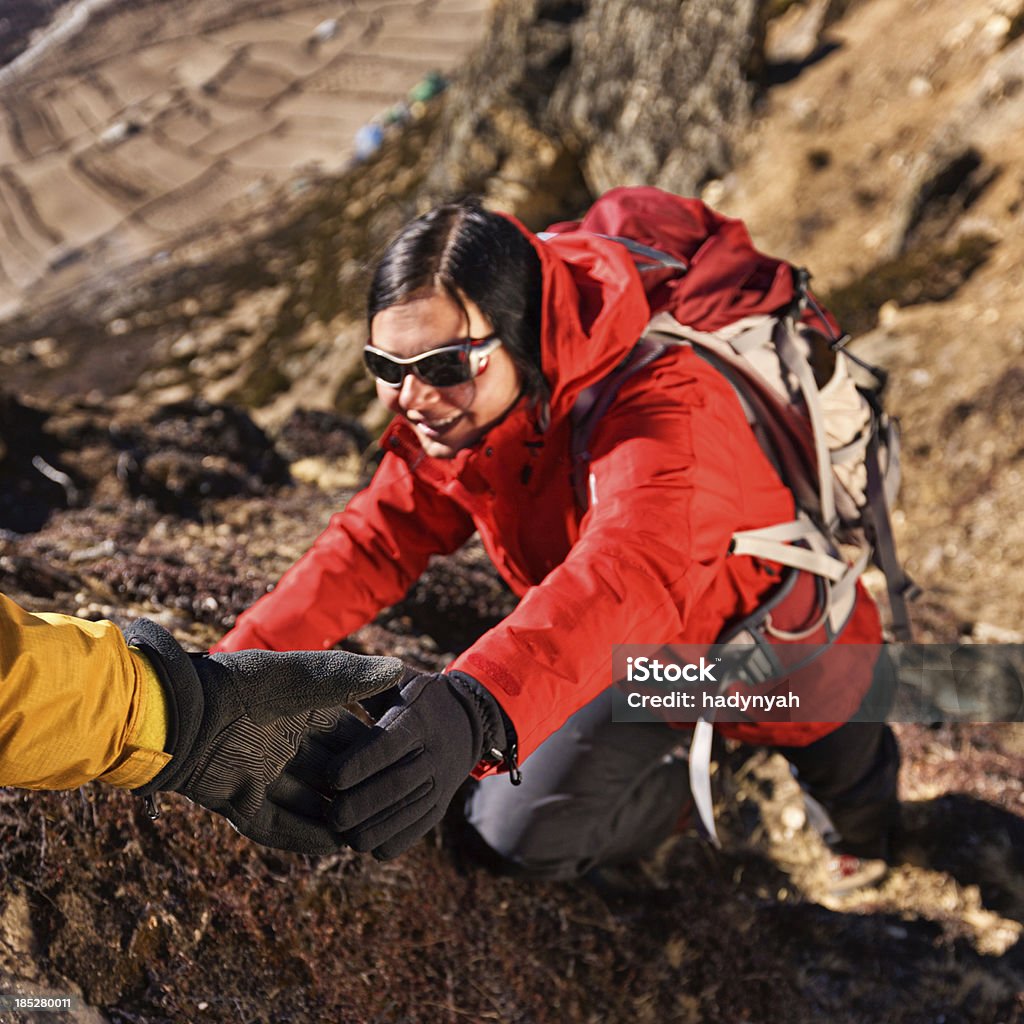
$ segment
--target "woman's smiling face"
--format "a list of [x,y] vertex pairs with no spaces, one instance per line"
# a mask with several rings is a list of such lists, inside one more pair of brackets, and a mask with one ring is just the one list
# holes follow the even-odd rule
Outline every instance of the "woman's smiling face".
[[[465,383],[447,387],[435,387],[421,380],[410,368],[399,387],[391,387],[377,380],[377,395],[387,408],[405,418],[413,427],[426,454],[436,458],[452,458],[457,451],[475,444],[516,402],[522,386],[519,372],[506,350],[500,346],[482,359],[477,376]],[[374,348],[400,359],[407,359],[469,338],[482,340],[493,333],[493,327],[475,304],[466,299],[462,308],[446,293],[434,292],[388,308],[377,314],[371,324],[371,343]]]

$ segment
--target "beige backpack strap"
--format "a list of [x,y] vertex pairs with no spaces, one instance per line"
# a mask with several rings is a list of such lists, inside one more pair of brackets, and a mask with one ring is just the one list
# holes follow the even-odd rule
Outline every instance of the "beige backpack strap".
[[792,522],[734,533],[730,553],[753,556],[813,573],[835,582],[843,578],[849,569],[846,562],[826,552],[793,545],[792,541],[803,540],[810,542],[821,533],[809,519],[801,517]]
[[831,457],[828,444],[823,412],[816,383],[810,365],[793,341],[794,321],[787,317],[778,319],[774,341],[782,363],[796,379],[803,396],[811,426],[816,457],[821,513],[824,526],[831,532],[835,531],[837,524]]

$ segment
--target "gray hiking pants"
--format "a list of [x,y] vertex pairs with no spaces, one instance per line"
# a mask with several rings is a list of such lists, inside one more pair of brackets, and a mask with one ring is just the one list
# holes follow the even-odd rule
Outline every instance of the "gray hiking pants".
[[505,776],[491,776],[480,781],[467,798],[466,820],[510,871],[552,880],[580,877],[596,866],[631,861],[652,851],[670,833],[689,807],[690,795],[685,748],[688,736],[661,723],[613,723],[610,689],[571,716],[564,726],[551,736],[523,763],[523,784],[513,787]]
[[[685,747],[689,734],[659,722],[630,723],[612,722],[610,689],[574,714],[563,727],[547,739],[524,763],[522,785],[513,788],[504,776],[487,777],[474,787],[466,801],[466,819],[471,826],[509,872],[547,879],[573,879],[601,866],[635,860],[650,854],[688,816],[690,796]],[[863,856],[885,856],[888,834],[898,812],[895,792],[900,753],[888,725],[869,722],[849,723],[806,747],[775,747],[788,760],[802,786],[832,820],[824,822],[825,837],[835,849]]]

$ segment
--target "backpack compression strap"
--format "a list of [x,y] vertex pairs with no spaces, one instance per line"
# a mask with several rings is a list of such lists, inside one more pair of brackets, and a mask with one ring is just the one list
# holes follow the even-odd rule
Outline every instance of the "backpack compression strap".
[[[920,589],[904,571],[897,556],[881,468],[880,447],[877,431],[872,431],[865,460],[867,471],[867,507],[864,512],[869,521],[877,563],[886,580],[892,620],[892,632],[898,642],[909,643],[913,641],[908,602],[918,596]],[[892,424],[888,424],[889,439],[888,448],[891,458],[898,447],[897,434]]]

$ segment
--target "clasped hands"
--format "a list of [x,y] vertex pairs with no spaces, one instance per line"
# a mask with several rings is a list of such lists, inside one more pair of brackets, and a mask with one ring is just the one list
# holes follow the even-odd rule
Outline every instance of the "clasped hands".
[[[499,706],[481,685],[463,673],[416,674],[394,658],[361,656],[339,651],[282,653],[254,650],[208,655],[186,654],[164,628],[142,619],[126,631],[126,639],[153,663],[168,693],[172,716],[168,766],[138,793],[175,791],[228,818],[241,833],[264,845],[312,855],[329,855],[346,844],[384,859],[398,856],[440,821],[459,786],[486,756],[499,760],[511,741]],[[360,700],[377,721],[367,722],[343,707]]]

